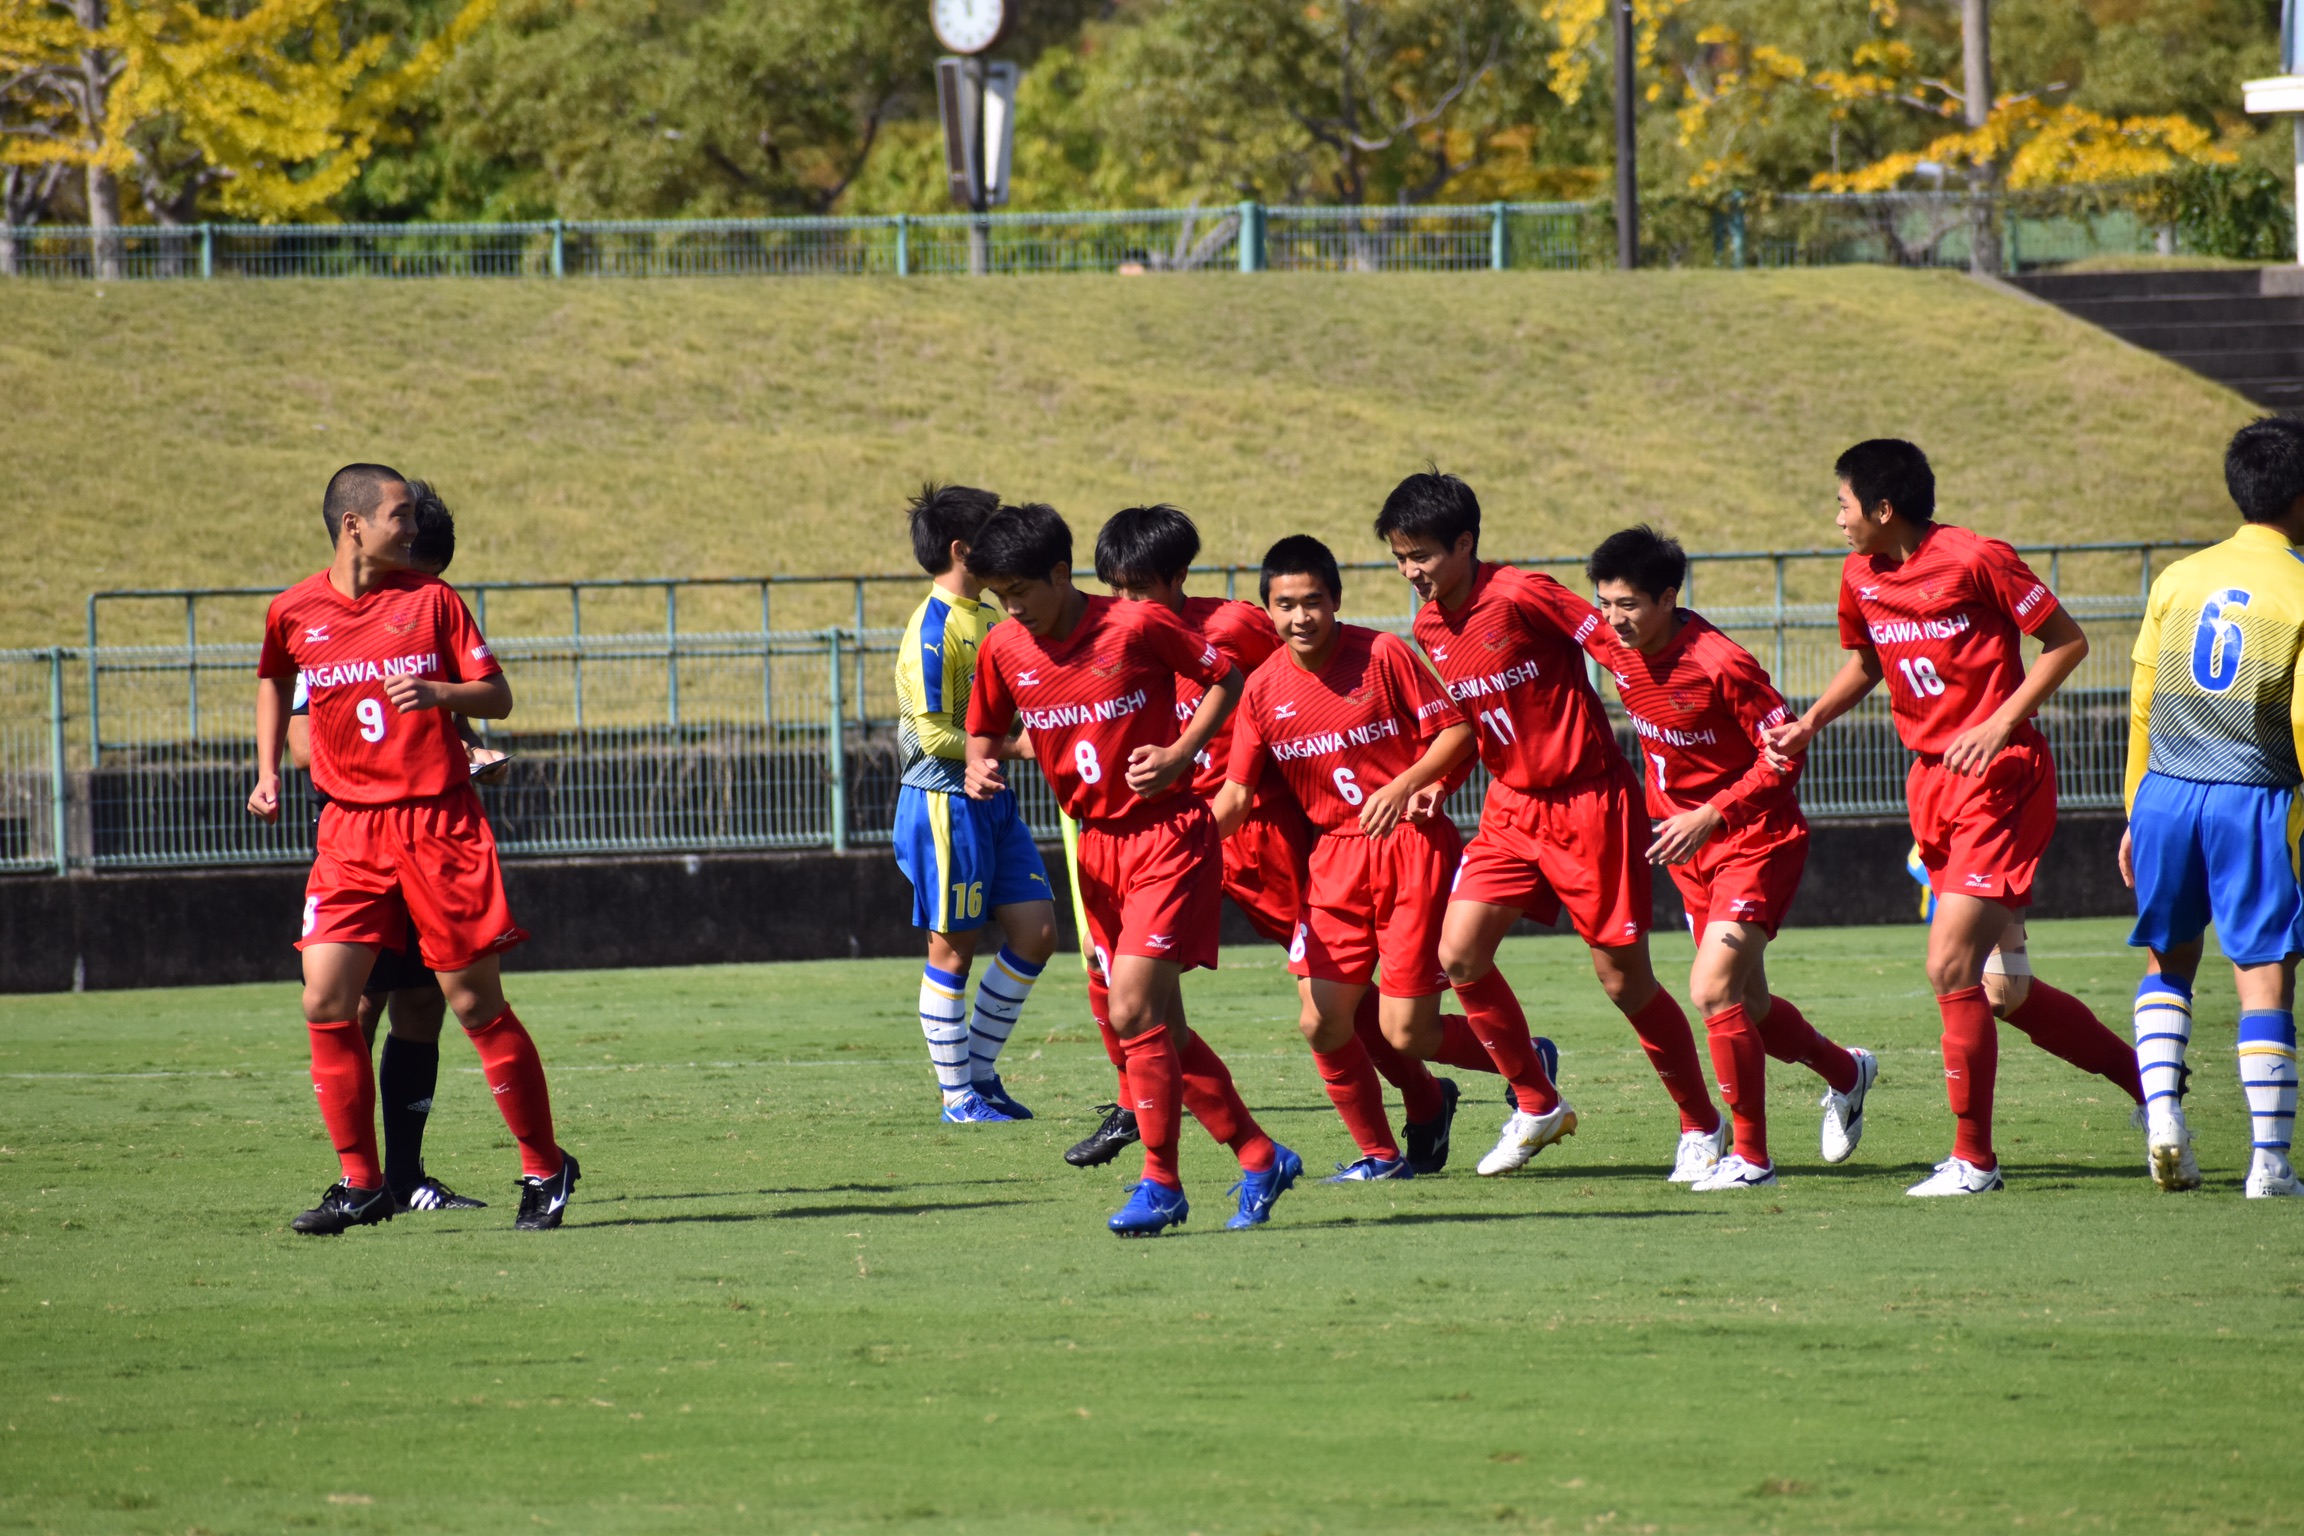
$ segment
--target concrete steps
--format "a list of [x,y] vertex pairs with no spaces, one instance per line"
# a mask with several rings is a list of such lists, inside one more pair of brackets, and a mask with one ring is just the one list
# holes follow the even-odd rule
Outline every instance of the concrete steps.
[[2017,286],[2081,318],[2212,379],[2269,408],[2304,408],[2304,268],[2242,268],[2078,274],[2039,273],[2013,279]]

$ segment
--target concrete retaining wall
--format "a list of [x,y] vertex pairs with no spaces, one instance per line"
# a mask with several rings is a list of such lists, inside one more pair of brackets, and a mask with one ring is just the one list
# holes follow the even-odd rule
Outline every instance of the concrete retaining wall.
[[[536,937],[508,957],[508,967],[526,970],[605,968],[916,954],[921,940],[908,923],[910,892],[885,849],[854,853],[750,854],[514,861],[506,875],[513,910]],[[301,866],[0,880],[0,992],[130,988],[294,979],[299,974],[292,944],[306,875]],[[1910,836],[1900,821],[1820,823],[1793,920],[1795,926],[1917,922],[1917,889],[1901,871]],[[2116,816],[2076,815],[2062,821],[2038,891],[2040,916],[2115,915],[2132,911],[2113,862],[2122,824]],[[1682,923],[1676,890],[1659,874],[1655,909],[1659,928]],[[1227,903],[1226,940],[1252,943],[1254,936]],[[1060,914],[1067,946],[1074,944],[1068,912]],[[1048,849],[1051,871],[1062,868],[1060,851]]]

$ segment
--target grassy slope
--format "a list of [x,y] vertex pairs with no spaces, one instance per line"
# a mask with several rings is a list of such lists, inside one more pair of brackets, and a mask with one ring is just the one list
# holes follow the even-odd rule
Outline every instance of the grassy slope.
[[1132,500],[1173,499],[1200,516],[1215,558],[1252,559],[1281,531],[1315,530],[1367,555],[1366,522],[1396,477],[1430,455],[1476,481],[1502,550],[1563,552],[1631,519],[1660,519],[1698,548],[1831,543],[1829,461],[1858,436],[1911,435],[1938,458],[1948,516],[2031,540],[2216,534],[2228,520],[2217,464],[2222,439],[2251,412],[2236,396],[2054,312],[1945,274],[1843,269],[1793,272],[1340,277],[599,283],[487,282],[0,285],[5,496],[19,568],[0,594],[0,645],[75,636],[92,586],[284,583],[318,564],[317,493],[340,462],[376,457],[439,481],[463,519],[462,579],[900,569],[899,499],[927,475],[978,481],[1094,518]]
[[[1124,1245],[1098,1230],[1123,1181],[1058,1163],[1111,1078],[1081,1019],[1077,973],[1058,967],[1033,1002],[1008,1078],[1044,1118],[990,1133],[936,1127],[903,963],[519,977],[515,991],[557,1071],[563,1136],[591,1170],[569,1229],[543,1238],[508,1231],[510,1156],[474,1075],[444,1077],[432,1165],[498,1205],[313,1242],[281,1225],[332,1166],[310,1105],[287,987],[0,1000],[0,1527],[91,1532],[317,1530],[1430,1532],[1474,1530],[2239,1530],[2287,1526],[2304,1486],[2279,1404],[2304,1360],[2298,1213],[2237,1198],[2247,1128],[2230,1068],[2230,983],[2204,986],[2194,1107],[2210,1189],[2163,1198],[2144,1181],[2124,1101],[2008,1036],[2000,1090],[2009,1193],[1967,1203],[1903,1199],[1947,1137],[1917,929],[1795,931],[1772,967],[1779,987],[1887,1065],[1858,1159],[1836,1171],[1816,1165],[1813,1081],[1773,1066],[1781,1189],[1748,1197],[1692,1197],[1659,1179],[1676,1123],[1571,943],[1515,940],[1507,967],[1561,1041],[1585,1131],[1527,1176],[1487,1183],[1467,1171],[1495,1117],[1493,1079],[1472,1082],[1456,1170],[1405,1186],[1301,1189],[1262,1233],[1223,1233],[1225,1164],[1195,1131],[1185,1153],[1197,1213],[1181,1235]],[[1347,1145],[1285,1020],[1294,1005],[1269,952],[1243,951],[1190,995],[1266,1122],[1323,1168]],[[2119,1018],[2136,968],[2115,923],[2039,924],[2041,968]],[[152,1071],[186,1077],[23,1077]]]

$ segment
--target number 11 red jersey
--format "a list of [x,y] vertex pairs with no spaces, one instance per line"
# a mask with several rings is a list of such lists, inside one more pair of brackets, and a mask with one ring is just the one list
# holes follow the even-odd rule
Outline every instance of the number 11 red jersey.
[[1452,614],[1435,601],[1422,604],[1414,621],[1414,632],[1466,719],[1475,726],[1480,757],[1495,780],[1523,793],[1539,793],[1621,770],[1622,762],[1601,701],[1587,677],[1582,652],[1614,640],[1595,609],[1553,577],[1484,562],[1477,567],[1468,602]]
[[277,596],[269,607],[258,671],[266,679],[301,674],[309,691],[312,774],[315,784],[335,802],[371,806],[432,797],[469,782],[469,764],[450,712],[437,709],[401,713],[385,695],[385,681],[398,674],[446,682],[478,681],[502,672],[459,594],[435,576],[406,570],[388,573],[360,599],[345,598],[323,570]]

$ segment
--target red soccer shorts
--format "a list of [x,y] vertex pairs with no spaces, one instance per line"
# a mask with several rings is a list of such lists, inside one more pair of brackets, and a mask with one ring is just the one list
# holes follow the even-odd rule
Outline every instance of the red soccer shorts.
[[1651,927],[1652,872],[1643,854],[1650,841],[1640,790],[1627,764],[1618,771],[1531,796],[1496,782],[1488,790],[1479,827],[1463,854],[1451,898],[1522,910],[1540,924],[1554,924],[1564,908],[1584,942],[1595,947],[1620,947],[1642,938]]
[[373,807],[329,803],[322,811],[298,949],[321,942],[401,949],[413,922],[424,964],[436,971],[459,971],[480,957],[505,950],[529,936],[513,920],[505,895],[496,845],[477,796],[467,785],[440,795]]
[[1811,836],[1797,810],[1787,807],[1707,841],[1685,865],[1668,866],[1698,939],[1711,921],[1757,923],[1773,938],[1790,908],[1802,876]]
[[1449,887],[1462,851],[1461,839],[1450,822],[1436,816],[1423,825],[1404,822],[1385,839],[1327,833],[1313,847],[1302,935],[1303,973],[1319,980],[1362,986],[1379,974],[1381,994],[1416,999],[1447,991],[1450,983],[1437,958]]
[[1937,760],[1916,760],[1907,777],[1907,799],[1910,823],[1934,893],[1973,895],[2018,908],[2029,906],[2039,863],[2055,828],[2057,801],[2056,768],[2045,738],[2027,724],[1977,778],[1953,774]]
[[1187,969],[1217,966],[1223,859],[1214,819],[1204,802],[1185,794],[1160,803],[1151,815],[1118,823],[1088,822],[1079,827],[1078,880],[1096,966],[1108,979],[1113,956],[1135,956],[1172,962]]
[[1259,794],[1242,824],[1222,844],[1222,890],[1242,911],[1260,936],[1285,946],[1292,943],[1304,900],[1306,856],[1313,837],[1308,823],[1291,798]]

